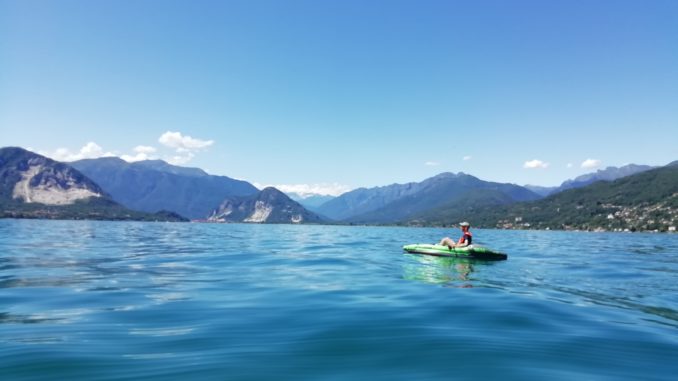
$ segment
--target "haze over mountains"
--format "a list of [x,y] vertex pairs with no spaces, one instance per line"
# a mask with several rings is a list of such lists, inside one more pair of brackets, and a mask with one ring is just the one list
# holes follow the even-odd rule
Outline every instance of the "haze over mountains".
[[[105,158],[82,160],[71,163],[59,163],[20,148],[0,148],[0,203],[3,217],[99,218],[160,219],[178,220],[180,215],[196,220],[219,222],[286,223],[327,223],[446,225],[461,219],[469,219],[487,227],[591,228],[594,221],[597,228],[667,229],[674,224],[676,188],[677,181],[673,172],[640,165],[630,165],[619,168],[611,167],[564,182],[559,187],[538,189],[516,185],[485,181],[464,173],[443,173],[419,182],[356,189],[336,197],[285,194],[274,188],[259,190],[248,182],[227,177],[210,175],[200,169],[175,166],[159,160],[152,160],[129,163],[118,158]],[[578,200],[587,200],[581,207],[586,213],[576,219],[560,220],[547,212],[548,216],[529,212],[527,205],[541,210],[554,203],[566,209]],[[613,215],[622,214],[626,222],[601,226],[599,211],[604,209]],[[632,200],[610,198],[607,186],[612,183],[617,184],[622,179],[635,185],[614,186],[623,195],[633,195]],[[615,201],[601,209],[591,208],[585,203],[595,199]],[[530,218],[530,223],[514,223],[502,217]],[[629,215],[645,219],[646,224],[631,223]],[[658,202],[654,188],[667,199],[668,203]],[[642,177],[644,183],[633,182]],[[300,202],[293,201],[289,196],[297,198]],[[544,199],[541,194],[551,194]]]

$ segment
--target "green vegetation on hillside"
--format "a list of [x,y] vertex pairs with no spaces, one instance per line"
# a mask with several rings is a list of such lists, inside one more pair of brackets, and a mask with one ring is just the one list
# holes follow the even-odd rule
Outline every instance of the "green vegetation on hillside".
[[464,203],[457,204],[425,214],[421,218],[408,221],[409,224],[432,224],[445,225],[464,219],[472,220],[476,226],[498,228],[589,230],[652,230],[665,231],[678,225],[678,166],[667,166],[616,180],[612,182],[598,182],[583,188],[568,190],[540,200],[506,205],[497,204],[476,209],[463,207]]

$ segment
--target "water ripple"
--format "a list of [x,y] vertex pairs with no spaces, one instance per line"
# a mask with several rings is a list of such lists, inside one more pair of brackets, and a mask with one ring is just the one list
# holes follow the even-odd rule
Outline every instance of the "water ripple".
[[0,379],[165,379],[264,380],[281,378],[300,380],[381,379],[395,380],[480,379],[673,379],[678,353],[678,242],[673,235],[474,230],[475,239],[509,253],[508,261],[492,262],[403,254],[402,243],[434,242],[451,233],[442,229],[318,226],[0,220]]

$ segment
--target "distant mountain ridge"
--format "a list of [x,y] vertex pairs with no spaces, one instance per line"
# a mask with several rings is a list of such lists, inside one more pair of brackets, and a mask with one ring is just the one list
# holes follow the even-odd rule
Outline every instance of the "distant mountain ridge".
[[321,195],[301,196],[300,194],[293,192],[285,192],[288,197],[297,202],[310,211],[317,212],[320,206],[336,198],[335,196],[325,195]]
[[[533,200],[540,198],[538,195],[518,185],[483,181],[473,176],[462,173],[457,174],[443,173],[423,181],[414,187],[417,191],[393,201],[382,207],[370,212],[351,217],[347,221],[363,223],[390,223],[401,222],[414,219],[423,214],[431,213],[449,208],[455,208],[484,205],[498,205],[515,202]],[[478,197],[477,194],[483,194],[483,197]]]
[[484,181],[470,175],[462,173],[442,173],[418,183],[394,184],[385,187],[363,188],[348,192],[321,206],[317,211],[328,217],[346,222],[365,223],[393,223],[409,219],[432,209],[445,206],[456,201],[463,199],[470,192],[482,190],[493,193],[494,197],[475,199],[476,202],[484,202],[503,203],[538,199],[538,195],[518,185],[497,183]]
[[604,169],[578,176],[576,178],[564,181],[560,186],[554,187],[546,187],[530,185],[526,185],[525,187],[530,190],[545,197],[546,196],[558,193],[568,189],[571,189],[583,187],[598,181],[612,181],[621,178],[639,173],[656,168],[655,166],[643,165],[630,164],[620,167],[610,166]]
[[317,208],[317,212],[334,220],[344,220],[357,215],[366,213],[380,208],[402,197],[416,193],[421,189],[419,183],[413,182],[403,184],[393,184],[385,186],[370,188],[359,188],[345,193],[321,205]]
[[525,188],[541,196],[541,197],[545,197],[553,193],[557,193],[558,186],[549,187],[545,186],[530,185],[528,184],[529,185],[524,185]]
[[129,163],[118,158],[105,158],[80,160],[70,164],[99,184],[118,202],[130,208],[148,212],[167,210],[175,212],[192,219],[204,219],[226,198],[232,196],[244,196],[256,194],[260,191],[248,182],[234,179],[224,176],[212,176],[200,169],[175,166],[160,160],[152,160]]
[[121,219],[177,221],[184,220],[181,216],[165,212],[153,214],[139,212],[127,209],[117,203],[96,183],[72,167],[18,147],[0,148],[0,217],[32,218],[85,219]]
[[272,187],[268,187],[255,194],[250,196],[238,197],[230,197],[224,200],[210,215],[208,220],[214,222],[237,222],[260,223],[318,223],[324,220],[314,213],[308,211],[302,206],[277,189]]
[[211,176],[206,172],[200,168],[188,167],[184,167],[172,165],[162,160],[146,160],[130,163],[126,163],[131,165],[172,174],[185,176],[200,177],[204,177]]
[[568,180],[562,183],[558,190],[561,191],[569,189],[578,188],[591,184],[598,181],[612,181],[649,170],[656,168],[652,166],[644,165],[629,164],[621,167],[617,167],[611,166],[593,173],[586,174],[579,176],[572,180]]

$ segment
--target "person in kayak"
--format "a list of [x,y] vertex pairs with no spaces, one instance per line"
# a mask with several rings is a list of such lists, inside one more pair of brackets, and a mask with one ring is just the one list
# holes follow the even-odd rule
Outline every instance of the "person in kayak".
[[470,231],[469,232],[470,224],[467,222],[461,222],[460,225],[462,231],[462,235],[460,239],[456,242],[448,237],[443,238],[439,244],[439,245],[443,246],[447,246],[450,250],[455,247],[464,247],[472,244],[472,235]]

